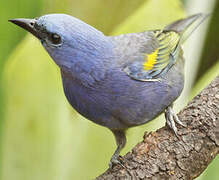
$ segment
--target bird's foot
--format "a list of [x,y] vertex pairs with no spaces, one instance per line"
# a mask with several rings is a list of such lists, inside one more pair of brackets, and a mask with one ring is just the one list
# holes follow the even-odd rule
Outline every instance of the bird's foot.
[[133,180],[133,175],[132,174],[128,169],[128,168],[124,166],[123,161],[123,160],[122,156],[116,156],[118,157],[114,156],[111,158],[109,165],[109,168],[112,169],[114,165],[119,165],[127,171],[127,172],[130,176],[130,178],[131,176]]
[[110,161],[109,164],[109,168],[112,169],[114,165],[120,164],[119,165],[121,166],[126,169],[126,168],[123,164],[121,160],[123,158],[120,156],[113,156]]
[[186,127],[186,125],[180,121],[180,120],[173,110],[171,106],[169,106],[165,111],[165,116],[167,124],[174,132],[177,137],[179,138],[178,135],[177,131],[178,131],[176,126],[176,122],[177,123],[182,126],[185,127]]

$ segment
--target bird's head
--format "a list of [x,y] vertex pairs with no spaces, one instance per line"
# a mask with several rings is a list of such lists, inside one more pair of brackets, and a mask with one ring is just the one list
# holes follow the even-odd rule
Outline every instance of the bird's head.
[[63,14],[50,14],[46,15],[33,19],[16,19],[8,20],[15,24],[30,32],[42,42],[42,44],[56,63],[61,67],[71,67],[79,63],[83,68],[88,69],[95,65],[95,63],[100,65],[98,61],[103,61],[103,59],[107,59],[110,54],[111,48],[112,50],[112,45],[108,37],[93,27],[87,24],[80,20],[69,15]]

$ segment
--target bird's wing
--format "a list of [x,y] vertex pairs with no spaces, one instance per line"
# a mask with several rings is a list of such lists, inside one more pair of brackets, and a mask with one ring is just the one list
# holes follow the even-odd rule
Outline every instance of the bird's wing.
[[[166,73],[176,62],[181,51],[181,47],[180,46],[191,34],[209,15],[201,14],[198,14],[187,17],[189,18],[179,20],[165,27],[164,30],[148,31],[141,33],[125,35],[113,38],[119,46],[117,49],[117,53],[122,57],[119,63],[123,65],[123,70],[131,77],[137,80],[146,81],[156,80]],[[125,57],[122,55],[125,54]]]
[[[129,55],[127,63],[124,63],[123,69],[127,74],[129,76],[134,79],[142,81],[149,81],[158,79],[161,75],[167,72],[175,62],[179,53],[180,49],[178,47],[180,39],[180,35],[177,32],[165,30],[158,30],[154,31],[149,31],[141,34],[141,37],[146,36],[146,42],[141,42],[135,41],[133,47],[129,43],[129,48],[126,49],[126,51],[133,51],[132,48],[137,48],[138,50]],[[120,41],[128,41],[124,39],[130,38],[125,36],[121,38],[120,37]]]

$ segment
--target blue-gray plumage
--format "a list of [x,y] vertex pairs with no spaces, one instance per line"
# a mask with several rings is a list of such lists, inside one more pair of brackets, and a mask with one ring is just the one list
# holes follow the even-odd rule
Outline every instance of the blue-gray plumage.
[[94,122],[110,129],[114,133],[118,146],[110,162],[110,166],[114,163],[118,163],[119,152],[124,146],[126,142],[125,131],[128,128],[146,123],[165,111],[168,126],[177,134],[175,122],[183,125],[171,109],[172,104],[182,92],[184,85],[184,60],[181,45],[196,27],[204,20],[206,16],[201,14],[195,15],[183,20],[178,21],[161,30],[148,31],[140,33],[135,33],[116,36],[106,36],[101,32],[89,25],[71,16],[63,14],[49,14],[36,19],[15,19],[10,21],[24,28],[40,39],[43,45],[57,65],[60,67],[63,82],[64,92],[69,102],[77,111],[88,119]]

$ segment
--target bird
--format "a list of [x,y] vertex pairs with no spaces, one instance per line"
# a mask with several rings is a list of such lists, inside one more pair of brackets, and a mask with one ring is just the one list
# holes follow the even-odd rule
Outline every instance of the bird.
[[108,36],[90,25],[72,16],[65,14],[50,14],[44,15],[38,18],[29,19],[25,18],[12,19],[8,20],[31,33],[40,40],[45,49],[60,69],[64,92],[68,101],[75,110],[83,116],[95,123],[108,128],[115,136],[117,147],[109,162],[110,169],[116,164],[121,164],[120,156],[120,152],[124,147],[126,143],[126,133],[129,128],[141,125],[147,123],[163,113],[165,114],[166,122],[167,126],[178,136],[177,125],[186,126],[177,116],[173,110],[173,103],[180,95],[184,87],[184,61],[182,46],[185,41],[193,32],[209,15],[199,13],[174,22],[161,29],[149,30],[138,33],[131,33],[114,36]]

